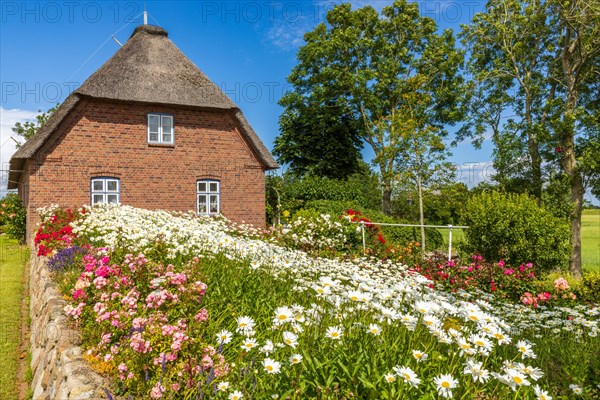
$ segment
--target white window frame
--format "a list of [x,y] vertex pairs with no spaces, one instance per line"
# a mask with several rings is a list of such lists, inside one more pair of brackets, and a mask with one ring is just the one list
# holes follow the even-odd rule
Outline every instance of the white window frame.
[[[91,179],[90,186],[90,205],[113,203],[111,204],[120,204],[120,179],[113,177],[95,177]],[[116,190],[108,190],[108,183],[116,183]],[[114,198],[116,197],[116,201],[108,201],[109,197]],[[101,187],[99,189],[95,183],[101,183]],[[98,202],[97,199],[102,199]]]
[[[147,113],[147,140],[149,144],[163,144],[174,145],[174,118],[172,114],[152,113]],[[152,132],[152,134],[157,134],[157,140],[151,140],[150,121],[150,117],[154,117],[158,118],[158,132]],[[164,133],[163,131],[164,121],[170,119],[170,126],[171,130],[170,137],[171,137],[170,141],[164,140]]]
[[[202,179],[196,181],[196,190],[197,206],[196,210],[198,215],[211,216],[220,214],[220,181],[213,179]],[[216,198],[216,209],[217,210],[211,210],[211,204],[215,203],[211,200]],[[201,204],[205,206],[201,211]],[[216,190],[214,189],[214,185],[216,185]],[[202,198],[204,202],[200,202]],[[202,184],[205,187],[202,189]]]

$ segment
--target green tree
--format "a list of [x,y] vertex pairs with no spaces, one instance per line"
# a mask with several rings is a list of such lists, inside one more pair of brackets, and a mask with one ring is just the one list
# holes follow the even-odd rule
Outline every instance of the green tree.
[[[581,251],[581,216],[585,191],[585,172],[596,169],[593,160],[597,160],[598,154],[591,151],[581,151],[578,155],[576,135],[587,133],[586,124],[590,119],[587,111],[595,110],[596,116],[598,111],[598,76],[600,76],[600,2],[596,0],[587,1],[575,0],[552,0],[551,12],[554,18],[551,22],[558,32],[557,46],[559,50],[557,57],[559,67],[554,70],[554,78],[562,95],[559,109],[552,121],[556,141],[559,147],[559,165],[569,181],[570,187],[572,208],[569,216],[571,253],[569,264],[570,273],[579,278],[582,274]],[[597,145],[598,141],[597,137],[586,147],[590,149]]]
[[[574,276],[581,276],[581,213],[586,184],[593,188],[597,181],[595,144],[598,139],[591,133],[596,132],[599,97],[598,76],[600,72],[600,2],[596,0],[489,0],[485,13],[477,14],[471,26],[463,28],[463,38],[472,56],[469,63],[473,81],[472,98],[479,102],[489,100],[494,107],[491,120],[508,113],[514,115],[506,123],[496,124],[493,139],[496,146],[494,165],[500,172],[496,178],[504,187],[513,190],[530,186],[530,192],[540,200],[544,181],[542,161],[546,160],[552,177],[557,169],[568,181],[570,189],[570,241],[571,245],[570,270]],[[481,135],[485,130],[480,125],[487,122],[489,114],[477,117],[461,131],[459,137]]]
[[427,104],[422,108],[427,125],[440,127],[460,120],[461,114],[458,106],[462,91],[462,79],[458,72],[463,59],[462,53],[455,48],[452,32],[447,30],[438,35],[436,23],[430,18],[420,17],[417,3],[408,3],[404,0],[396,0],[392,5],[384,8],[380,14],[373,8],[368,6],[351,11],[351,4],[338,5],[327,13],[327,23],[320,24],[311,32],[305,34],[305,43],[298,52],[298,62],[288,79],[297,94],[314,100],[318,104],[326,104],[332,101],[350,112],[362,139],[371,147],[374,153],[374,163],[381,173],[383,211],[388,215],[391,211],[392,185],[396,171],[397,156],[400,150],[396,115],[406,100],[405,96],[417,91],[428,95]]
[[[485,12],[476,14],[471,24],[463,27],[461,36],[471,55],[467,66],[472,77],[471,93],[470,122],[463,126],[460,135],[474,138],[478,144],[489,132],[494,143],[494,166],[497,172],[494,179],[504,186],[525,189],[541,201],[543,184],[542,167],[542,148],[548,137],[547,120],[556,94],[556,83],[550,79],[554,63],[555,33],[548,24],[548,2],[537,0],[490,0],[486,5]],[[505,114],[511,115],[507,122],[501,122]]]
[[326,98],[324,103],[315,103],[314,100],[297,92],[287,92],[278,104],[286,107],[279,119],[280,135],[276,137],[273,152],[281,163],[289,164],[289,171],[298,176],[311,175],[340,179],[344,179],[358,171],[360,167],[362,143],[355,126],[356,122],[346,106]]
[[29,140],[37,131],[41,126],[45,124],[58,108],[58,104],[44,112],[38,109],[38,114],[35,121],[17,122],[12,129],[13,132],[22,137],[26,140]]

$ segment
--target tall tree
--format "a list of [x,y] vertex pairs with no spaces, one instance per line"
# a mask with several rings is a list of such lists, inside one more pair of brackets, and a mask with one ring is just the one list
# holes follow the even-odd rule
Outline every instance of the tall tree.
[[[485,12],[476,15],[472,24],[463,29],[463,38],[471,53],[470,70],[474,79],[475,94],[496,103],[501,114],[515,115],[505,123],[492,127],[498,135],[493,137],[496,147],[495,164],[507,178],[521,177],[523,183],[531,181],[533,194],[540,198],[543,183],[542,162],[546,161],[547,167],[560,170],[568,182],[570,189],[570,237],[572,253],[568,267],[573,275],[580,276],[582,271],[581,258],[581,213],[586,185],[596,182],[596,165],[594,151],[598,138],[592,134],[597,131],[594,125],[598,111],[598,77],[600,73],[600,0],[489,0]],[[460,133],[472,135],[484,131],[477,124],[488,122],[479,115]],[[529,170],[525,175],[521,171],[525,168]]]
[[327,104],[327,100],[334,101],[349,110],[362,139],[371,147],[374,153],[374,161],[381,175],[382,189],[382,207],[384,212],[391,213],[392,185],[396,170],[397,156],[400,150],[398,128],[396,115],[408,96],[415,90],[427,95],[427,103],[423,107],[427,124],[442,129],[444,125],[453,123],[460,119],[459,101],[462,93],[462,79],[458,72],[463,59],[462,53],[455,48],[453,35],[450,30],[437,35],[437,26],[431,18],[420,17],[417,3],[408,3],[404,0],[396,0],[392,5],[384,8],[380,14],[369,5],[352,11],[350,3],[337,6],[327,13],[327,23],[322,23],[305,35],[305,43],[298,52],[298,63],[288,79],[293,86],[295,93],[314,100],[319,104]]
[[[492,130],[491,138],[495,145],[494,165],[498,173],[495,179],[504,185],[515,178],[521,187],[527,187],[532,194],[541,200],[543,183],[541,150],[548,137],[547,121],[557,87],[550,79],[554,61],[553,42],[555,35],[548,23],[548,3],[541,0],[489,0],[485,12],[476,14],[471,25],[463,27],[462,38],[471,55],[468,65],[473,79],[473,101],[471,109],[472,121],[466,125],[460,133],[481,140],[486,131]],[[506,114],[512,115],[506,124],[500,121]]]
[[285,108],[279,120],[281,134],[276,138],[273,151],[279,162],[289,164],[289,169],[295,176],[312,175],[340,179],[344,179],[359,171],[362,159],[361,150],[363,145],[356,127],[356,122],[347,108],[331,99],[325,99],[321,102],[316,102],[312,99],[297,92],[288,92],[279,102]]
[[58,107],[57,105],[44,112],[38,109],[38,114],[35,121],[27,121],[23,123],[17,122],[14,127],[11,128],[13,132],[27,140],[33,136],[42,125],[46,123],[49,118],[51,117]]
[[[570,215],[570,239],[572,251],[569,263],[570,272],[577,277],[582,275],[581,251],[581,216],[585,191],[584,176],[584,167],[588,161],[577,158],[576,135],[585,130],[585,124],[589,120],[588,111],[592,109],[598,112],[597,104],[598,98],[589,93],[597,94],[598,82],[600,75],[600,1],[596,0],[583,1],[579,0],[552,0],[552,13],[555,19],[553,23],[559,34],[558,44],[559,54],[557,58],[561,66],[555,69],[555,79],[559,85],[559,89],[562,93],[560,112],[556,114],[553,124],[560,151],[560,165],[570,183],[572,208]],[[597,159],[598,155],[589,152],[581,155]]]

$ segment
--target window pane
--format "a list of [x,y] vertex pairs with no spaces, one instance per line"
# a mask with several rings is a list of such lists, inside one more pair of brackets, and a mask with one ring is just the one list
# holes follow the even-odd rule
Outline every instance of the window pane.
[[207,192],[207,183],[205,182],[198,182],[198,192]]
[[150,133],[149,137],[149,141],[152,142],[158,142],[159,135],[157,134],[159,133]]
[[218,201],[219,203],[218,195],[210,195],[210,213],[218,213],[219,211],[219,206]]
[[173,121],[172,117],[168,116],[163,116],[162,119],[162,127],[163,133],[167,133],[168,134],[172,133],[172,129]]
[[117,204],[119,201],[119,195],[117,194],[107,194],[107,202],[113,204]]
[[102,180],[93,180],[92,183],[92,191],[100,191],[100,192],[104,191],[104,181]]
[[198,213],[202,214],[206,214],[207,212],[207,199],[205,195],[199,195],[198,198]]
[[104,203],[104,195],[102,194],[94,194],[92,197],[92,204],[99,204]]
[[162,138],[162,142],[165,143],[173,143],[172,136],[171,134],[164,134],[163,132]]
[[118,184],[116,180],[107,180],[106,183],[106,187],[107,185],[106,191],[118,191]]
[[210,182],[210,192],[214,192],[212,193],[218,192],[218,183],[216,182]]
[[149,115],[148,118],[148,122],[149,132],[152,133],[158,133],[159,131],[159,116],[157,115]]

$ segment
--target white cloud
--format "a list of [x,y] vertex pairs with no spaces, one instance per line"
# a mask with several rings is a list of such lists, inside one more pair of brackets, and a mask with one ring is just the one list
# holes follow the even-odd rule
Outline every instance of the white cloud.
[[16,150],[16,144],[14,139],[22,143],[24,140],[12,132],[12,127],[18,122],[23,122],[35,119],[38,112],[20,109],[6,109],[0,106],[0,197],[3,196],[6,190],[8,167],[10,159]]

